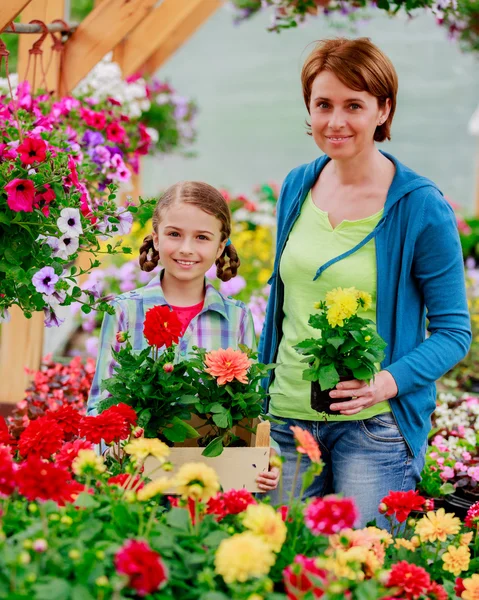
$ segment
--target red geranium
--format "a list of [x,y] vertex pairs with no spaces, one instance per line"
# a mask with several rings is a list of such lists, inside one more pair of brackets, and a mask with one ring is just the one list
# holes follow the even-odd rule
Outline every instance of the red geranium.
[[294,560],[293,564],[286,567],[283,571],[283,578],[288,598],[291,600],[300,600],[308,593],[312,594],[312,598],[321,598],[324,594],[324,590],[317,586],[327,582],[327,572],[317,567],[315,559],[306,557],[302,555],[297,555]]
[[64,434],[64,440],[69,441],[78,435],[78,431],[81,417],[77,409],[69,405],[64,405],[55,411],[48,411],[44,414],[58,423],[63,428]]
[[79,451],[85,449],[93,449],[93,444],[90,442],[83,439],[77,439],[71,442],[64,443],[62,447],[55,457],[55,462],[57,465],[70,470],[73,460],[77,457]]
[[147,543],[129,539],[115,556],[115,565],[117,572],[129,576],[129,586],[135,590],[141,596],[153,593],[166,583],[168,578],[167,568],[162,561],[160,555],[151,549]]
[[148,310],[146,313],[144,324],[144,335],[150,346],[155,346],[160,349],[163,346],[170,347],[173,343],[177,343],[182,332],[182,326],[176,313],[167,306],[156,306]]
[[53,420],[49,416],[45,416],[30,422],[26,429],[21,433],[18,445],[19,452],[22,457],[27,457],[34,454],[44,458],[49,458],[60,449],[63,443],[64,433],[63,429],[60,424]]
[[10,450],[7,446],[0,445],[0,497],[3,495],[9,496],[15,489],[15,467]]
[[95,444],[99,444],[103,439],[106,444],[108,444],[129,438],[131,427],[124,417],[120,414],[107,410],[97,416],[90,416],[82,417],[79,426],[79,435],[85,438],[89,441]]
[[333,495],[322,498],[315,498],[305,509],[305,525],[316,535],[330,535],[336,533],[342,529],[353,527],[358,517],[358,512],[353,499],[349,498],[340,498]]
[[479,531],[479,500],[469,508],[464,522],[466,526],[472,529],[475,529]]
[[[130,478],[130,474],[126,473],[121,473],[117,475],[111,477],[107,480],[108,485],[116,485],[122,488]],[[138,486],[140,479],[139,475],[134,477],[134,483],[131,484],[130,489],[134,489],[137,491],[145,486],[143,482]]]
[[396,587],[400,590],[394,595],[398,596],[399,594],[407,600],[414,600],[418,598],[423,594],[426,594],[430,587],[431,583],[430,576],[422,567],[411,564],[406,561],[400,561],[392,566],[392,567],[386,587]]
[[30,455],[25,462],[20,465],[16,474],[16,478],[19,490],[21,494],[31,501],[38,500],[51,500],[62,503],[68,498],[68,487],[71,477],[67,470],[53,463],[47,462],[35,455]]
[[18,147],[17,151],[23,164],[29,165],[35,162],[43,162],[46,157],[47,146],[43,139],[27,137]]
[[119,403],[119,404],[112,406],[101,414],[112,414],[119,415],[124,418],[127,423],[132,427],[136,427],[138,418],[136,412],[133,408],[128,405],[124,403]]
[[385,515],[390,516],[395,515],[398,522],[402,523],[407,519],[411,511],[421,510],[425,502],[425,498],[419,495],[417,491],[410,490],[406,492],[398,491],[391,491],[387,496],[382,499],[381,503],[385,504],[387,508]]

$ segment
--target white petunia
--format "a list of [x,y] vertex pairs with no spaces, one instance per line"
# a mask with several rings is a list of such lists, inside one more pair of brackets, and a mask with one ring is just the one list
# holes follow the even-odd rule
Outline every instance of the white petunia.
[[54,252],[54,256],[61,258],[68,261],[69,256],[73,254],[78,250],[79,246],[79,241],[78,237],[74,236],[73,237],[66,233],[59,240],[58,249]]
[[79,210],[74,208],[65,208],[60,212],[60,216],[57,220],[57,225],[60,230],[65,234],[67,234],[71,237],[77,237],[83,233],[83,229],[81,223],[81,218]]

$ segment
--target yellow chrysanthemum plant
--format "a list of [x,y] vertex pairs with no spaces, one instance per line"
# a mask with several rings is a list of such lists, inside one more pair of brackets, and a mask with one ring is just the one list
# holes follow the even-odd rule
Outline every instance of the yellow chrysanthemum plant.
[[342,380],[356,379],[369,382],[379,370],[381,362],[384,358],[385,341],[378,335],[373,321],[363,317],[360,313],[369,310],[373,301],[369,293],[352,288],[336,288],[328,292],[324,300],[313,305],[318,312],[310,315],[308,324],[319,332],[317,336],[304,340],[295,346],[296,351],[305,356],[303,361],[309,365],[303,372],[303,379],[311,382],[311,407],[320,412],[334,414],[330,409],[331,403],[339,401],[330,399],[329,392]]

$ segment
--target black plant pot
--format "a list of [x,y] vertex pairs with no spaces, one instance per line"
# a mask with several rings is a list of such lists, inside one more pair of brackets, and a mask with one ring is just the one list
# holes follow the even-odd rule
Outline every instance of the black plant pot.
[[455,493],[444,497],[444,507],[447,512],[452,512],[463,521],[470,507],[474,504],[479,501],[479,495],[473,494],[462,493],[462,490],[459,490]]
[[[351,400],[351,398],[341,399],[335,399],[330,397],[328,393],[335,388],[330,388],[326,390],[321,390],[319,383],[316,380],[311,383],[311,408],[316,411],[330,415],[336,415],[341,414],[336,410],[332,412],[330,408],[331,404],[335,404]],[[340,377],[340,381],[346,381],[354,379],[353,375]]]

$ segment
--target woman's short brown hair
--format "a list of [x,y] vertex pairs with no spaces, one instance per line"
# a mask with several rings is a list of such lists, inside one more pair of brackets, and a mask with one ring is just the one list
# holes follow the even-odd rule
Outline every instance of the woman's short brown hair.
[[321,40],[307,58],[303,66],[301,76],[304,100],[309,113],[312,86],[315,79],[322,71],[330,71],[345,85],[351,89],[358,91],[365,91],[376,97],[380,106],[384,106],[388,97],[390,99],[391,109],[387,119],[382,125],[377,127],[374,136],[374,140],[380,142],[391,139],[390,129],[395,111],[398,86],[398,79],[396,71],[390,59],[368,38],[349,39],[345,38]]

